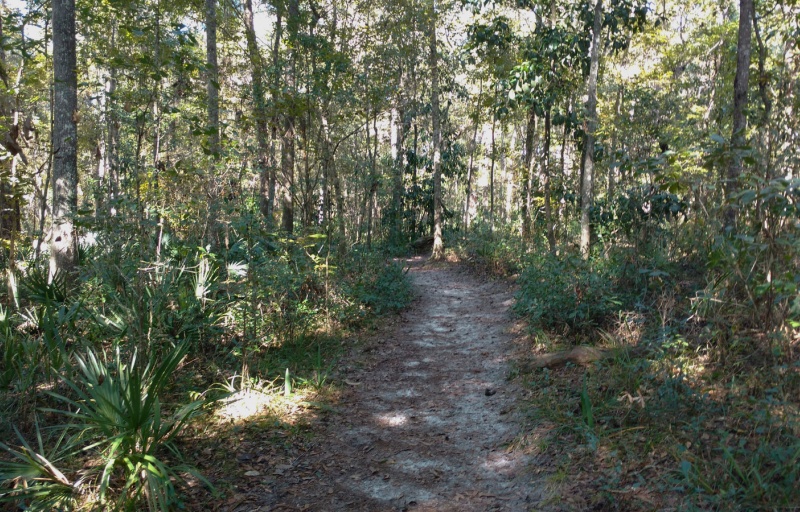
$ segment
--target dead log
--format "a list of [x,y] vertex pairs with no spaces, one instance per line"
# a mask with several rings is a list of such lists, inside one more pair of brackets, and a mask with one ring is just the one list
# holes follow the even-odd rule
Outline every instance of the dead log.
[[431,250],[433,246],[434,238],[433,236],[423,236],[411,242],[411,247],[416,251],[424,251]]
[[606,349],[600,349],[595,347],[583,346],[579,346],[572,349],[553,353],[545,354],[535,358],[530,364],[530,368],[555,368],[570,363],[583,365],[587,365],[600,360],[614,357],[624,352],[630,357],[642,356],[646,351],[646,347],[638,347]]

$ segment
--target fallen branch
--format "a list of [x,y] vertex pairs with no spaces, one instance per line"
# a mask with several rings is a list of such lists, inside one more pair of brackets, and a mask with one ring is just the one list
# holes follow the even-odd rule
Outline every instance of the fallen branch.
[[579,346],[572,349],[543,355],[536,358],[530,363],[530,368],[555,368],[570,363],[583,365],[587,365],[593,362],[614,357],[622,352],[626,352],[630,356],[638,356],[644,353],[645,347],[638,347],[607,349],[602,349],[586,346]]

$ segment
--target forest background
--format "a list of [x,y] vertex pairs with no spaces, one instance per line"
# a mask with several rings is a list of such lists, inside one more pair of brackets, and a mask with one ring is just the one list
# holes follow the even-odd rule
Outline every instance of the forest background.
[[0,222],[5,299],[0,314],[0,406],[3,412],[2,500],[38,506],[94,501],[125,509],[143,500],[152,510],[173,507],[192,468],[178,455],[181,436],[224,395],[253,388],[291,394],[295,386],[323,389],[346,332],[407,303],[411,294],[402,269],[385,258],[431,245],[434,259],[468,260],[518,280],[517,312],[529,322],[532,353],[580,344],[597,345],[613,354],[587,368],[570,364],[558,373],[520,363],[519,374],[533,389],[529,427],[556,425],[541,449],[559,458],[559,474],[594,470],[597,494],[613,492],[654,472],[658,491],[699,506],[797,507],[800,295],[799,178],[800,8],[792,1],[680,1],[356,2],[289,0],[254,6],[250,0],[30,1],[0,7],[0,116],[2,123]]

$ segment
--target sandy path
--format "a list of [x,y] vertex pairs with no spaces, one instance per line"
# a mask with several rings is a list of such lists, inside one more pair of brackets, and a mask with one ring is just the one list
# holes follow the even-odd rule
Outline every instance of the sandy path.
[[507,445],[519,431],[514,419],[516,388],[506,380],[512,344],[508,330],[512,297],[506,285],[481,280],[456,267],[426,267],[418,259],[410,272],[418,298],[401,316],[401,320],[378,335],[345,375],[348,388],[335,413],[327,415],[322,431],[314,437],[311,448],[291,464],[307,477],[282,480],[288,484],[273,489],[273,510],[350,511],[455,511],[528,511],[538,500],[522,455],[507,452]]

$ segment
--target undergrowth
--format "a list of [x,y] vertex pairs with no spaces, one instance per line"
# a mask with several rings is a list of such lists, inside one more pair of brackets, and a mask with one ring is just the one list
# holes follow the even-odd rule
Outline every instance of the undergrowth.
[[[372,318],[403,308],[410,299],[410,288],[401,267],[377,255],[354,250],[342,258],[322,234],[286,238],[263,231],[254,216],[252,222],[234,226],[228,245],[216,247],[193,245],[191,241],[165,237],[157,251],[133,237],[99,235],[102,243],[81,250],[83,260],[78,275],[58,275],[49,280],[43,261],[28,259],[17,267],[24,269],[16,295],[19,302],[0,309],[0,509],[40,510],[94,508],[121,510],[165,510],[189,506],[187,492],[202,503],[222,480],[214,471],[207,480],[195,467],[208,455],[187,447],[186,437],[219,444],[230,431],[214,426],[218,410],[241,406],[244,397],[262,396],[255,418],[282,401],[322,409],[325,391],[331,388],[337,359],[347,347],[348,332],[365,326]],[[284,428],[279,419],[263,426],[268,430]],[[205,486],[206,498],[195,493]]]
[[[686,206],[674,199],[677,207],[646,215],[634,208],[632,215],[619,213],[647,201],[624,195],[614,204],[599,203],[592,214],[597,238],[591,257],[585,261],[574,248],[561,246],[552,254],[543,240],[523,241],[514,233],[493,234],[476,230],[462,242],[460,253],[489,269],[517,277],[518,290],[515,311],[529,324],[528,348],[532,356],[582,345],[598,346],[611,356],[584,367],[573,364],[521,372],[530,389],[529,427],[519,442],[539,454],[548,475],[553,509],[713,510],[771,510],[800,508],[800,470],[800,357],[797,226],[790,220],[796,216],[796,184],[779,179],[769,183],[757,182],[731,200],[741,213],[738,232],[717,235],[718,224],[700,216],[678,215]],[[761,199],[759,212],[751,209]]]

